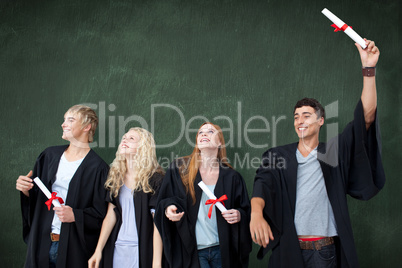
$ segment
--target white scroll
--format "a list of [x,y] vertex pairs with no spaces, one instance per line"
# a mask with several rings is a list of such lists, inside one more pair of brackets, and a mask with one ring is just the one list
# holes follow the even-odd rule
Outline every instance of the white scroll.
[[[213,199],[217,199],[216,197],[209,189],[202,180],[198,184],[199,186],[208,197],[208,198]],[[227,211],[227,210],[221,202],[216,202],[215,204],[218,209],[222,212]]]
[[[52,195],[51,193],[43,183],[37,176],[34,180],[34,181],[41,190],[46,196],[49,199],[51,199]],[[60,203],[57,199],[53,199],[55,200],[52,200],[52,204],[56,207],[61,207]]]
[[353,40],[357,43],[364,49],[367,47],[363,38],[360,37],[351,27],[346,24],[330,11],[328,9],[324,8],[322,11],[323,14],[334,23],[337,27],[343,31]]

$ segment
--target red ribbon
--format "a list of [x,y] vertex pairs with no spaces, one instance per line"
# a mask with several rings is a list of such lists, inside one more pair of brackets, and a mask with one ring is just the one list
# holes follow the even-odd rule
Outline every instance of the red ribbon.
[[211,218],[213,207],[214,204],[215,206],[215,203],[220,202],[224,205],[224,200],[228,200],[227,196],[225,195],[221,196],[220,198],[216,199],[208,199],[205,204],[206,205],[212,204],[211,205],[209,209],[208,216],[210,218]]
[[59,204],[63,204],[64,202],[62,198],[61,197],[57,197],[57,193],[56,192],[52,192],[51,196],[52,197],[45,202],[45,203],[48,207],[48,210],[50,210],[51,206],[53,200],[57,200],[61,203]]
[[343,31],[345,31],[348,27],[352,28],[353,27],[346,25],[348,24],[344,24],[340,29],[336,24],[333,24],[330,26],[335,28],[334,32]]

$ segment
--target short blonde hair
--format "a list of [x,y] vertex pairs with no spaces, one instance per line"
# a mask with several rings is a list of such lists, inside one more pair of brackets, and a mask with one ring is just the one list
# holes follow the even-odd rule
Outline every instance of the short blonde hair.
[[97,127],[98,125],[98,118],[94,110],[87,106],[83,105],[75,105],[68,109],[67,113],[71,113],[75,115],[78,115],[81,122],[82,128],[84,128],[90,124],[92,126],[91,127],[88,133],[88,142],[93,142],[93,138]]

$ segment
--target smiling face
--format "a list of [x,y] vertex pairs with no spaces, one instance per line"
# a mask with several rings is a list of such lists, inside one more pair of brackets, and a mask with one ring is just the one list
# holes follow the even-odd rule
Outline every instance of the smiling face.
[[89,125],[85,127],[82,126],[81,121],[78,114],[74,114],[69,112],[67,112],[64,117],[64,121],[61,126],[63,130],[62,138],[71,142],[77,141],[87,143],[88,141],[88,132],[90,128],[90,125]]
[[141,144],[140,141],[141,139],[139,134],[135,130],[131,130],[124,134],[121,141],[121,142],[119,146],[119,151],[121,155],[125,155],[126,156],[136,154]]
[[197,147],[201,150],[206,148],[215,149],[219,148],[222,145],[219,137],[219,133],[218,131],[213,125],[209,124],[204,124],[199,130],[197,136]]
[[303,106],[296,109],[294,113],[294,124],[295,130],[300,140],[301,139],[318,139],[320,127],[324,124],[324,117],[318,117],[313,107],[307,106]]

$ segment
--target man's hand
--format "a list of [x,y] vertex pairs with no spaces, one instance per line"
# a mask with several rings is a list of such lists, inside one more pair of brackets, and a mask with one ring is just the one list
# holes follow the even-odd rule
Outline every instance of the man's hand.
[[355,44],[359,52],[362,64],[362,67],[375,67],[378,61],[380,53],[379,49],[375,45],[374,41],[368,40],[364,38],[365,41],[367,46],[364,50],[362,47],[356,43]]
[[[373,122],[374,122],[376,113],[377,105],[377,93],[375,81],[375,76],[367,77],[369,76],[363,76],[363,88],[361,98],[366,126],[367,131]],[[363,50],[359,45],[355,44],[359,52],[361,59],[362,67],[375,67],[378,62],[379,58],[380,52],[378,48],[373,41],[364,39],[366,43],[367,47]]]
[[269,243],[269,240],[274,240],[274,238],[271,229],[269,225],[262,215],[262,213],[258,213],[252,212],[251,215],[250,225],[250,229],[251,235],[253,242],[265,248]]
[[25,196],[29,197],[29,190],[31,190],[32,189],[34,185],[33,181],[30,177],[33,175],[32,169],[26,176],[20,175],[16,182],[16,189],[22,192]]
[[177,213],[177,207],[175,205],[171,205],[167,207],[165,211],[165,214],[168,219],[174,222],[180,221],[182,217],[184,214],[184,212]]
[[73,211],[73,210],[70,206],[62,205],[60,206],[62,207],[54,207],[53,209],[58,217],[59,217],[60,221],[64,223],[68,223],[75,222],[75,217]]
[[253,197],[251,200],[251,210],[250,231],[253,242],[265,248],[269,243],[269,239],[274,240],[273,234],[269,225],[263,216],[263,210],[265,206],[265,199],[258,197]]

